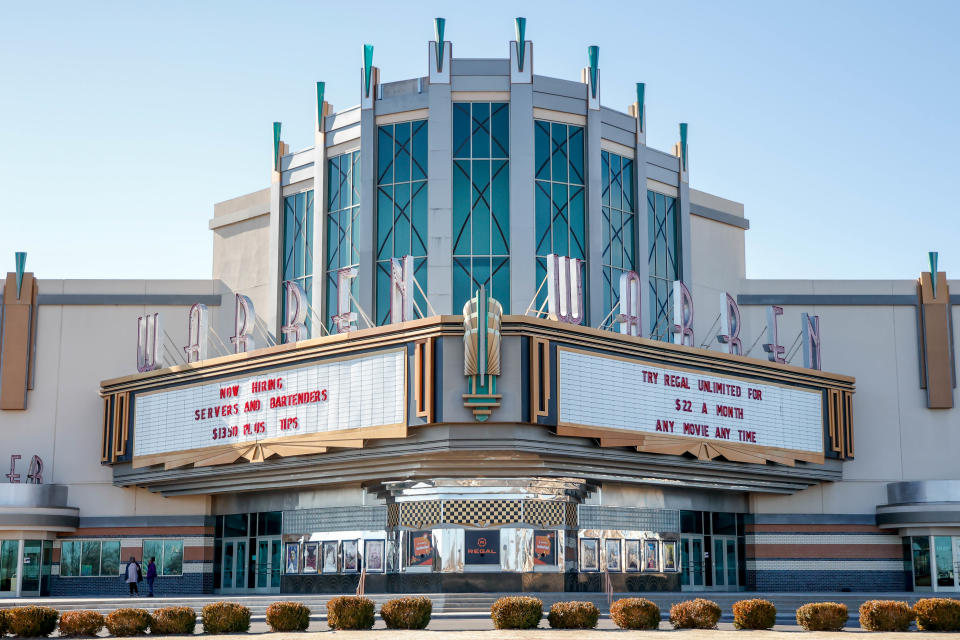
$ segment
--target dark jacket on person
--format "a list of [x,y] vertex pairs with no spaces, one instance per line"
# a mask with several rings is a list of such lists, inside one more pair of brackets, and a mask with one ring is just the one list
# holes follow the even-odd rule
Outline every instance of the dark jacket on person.
[[147,580],[149,580],[157,577],[157,571],[156,566],[154,562],[150,562],[147,567],[147,572],[146,576]]

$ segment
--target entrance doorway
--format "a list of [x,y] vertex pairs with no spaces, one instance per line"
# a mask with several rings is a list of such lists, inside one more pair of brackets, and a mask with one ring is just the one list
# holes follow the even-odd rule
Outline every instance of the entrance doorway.
[[228,539],[223,541],[221,569],[221,592],[226,593],[237,593],[247,589],[247,539]]
[[219,593],[279,593],[283,567],[282,520],[282,512],[261,512],[216,516],[214,547],[216,551],[214,574],[214,589]]
[[746,581],[746,569],[744,560],[746,535],[745,514],[732,512],[686,511],[680,510],[681,552],[681,589],[691,591],[707,590],[734,591],[742,589]]
[[960,536],[941,535],[932,536],[914,536],[910,538],[913,580],[914,591],[955,592],[960,591]]
[[704,539],[700,534],[693,536],[682,536],[681,541],[681,586],[694,590],[704,588]]
[[282,566],[282,543],[279,537],[264,538],[260,536],[257,540],[255,559],[255,590],[260,593],[279,593],[280,587],[280,578]]
[[738,583],[737,541],[735,536],[713,536],[713,543],[712,567],[713,575],[713,584],[715,588],[736,590]]
[[0,540],[0,598],[8,597],[48,595],[50,570],[52,554],[52,542],[48,540],[8,540]]

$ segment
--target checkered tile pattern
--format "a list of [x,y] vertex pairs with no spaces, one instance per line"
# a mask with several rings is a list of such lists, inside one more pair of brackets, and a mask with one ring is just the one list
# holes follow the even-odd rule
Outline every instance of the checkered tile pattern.
[[402,503],[400,506],[400,525],[415,528],[422,528],[432,526],[441,522],[441,502],[437,500],[432,501]]
[[565,511],[564,506],[566,503],[560,502],[536,500],[523,500],[523,522],[530,524],[544,526],[562,526],[564,523]]
[[574,528],[578,528],[578,513],[576,504],[567,502],[565,507],[566,526]]
[[522,501],[518,500],[445,500],[444,505],[444,521],[449,524],[455,524],[473,526],[486,526],[518,523],[522,521]]
[[395,503],[387,505],[387,528],[391,529],[397,527],[400,522],[400,505]]

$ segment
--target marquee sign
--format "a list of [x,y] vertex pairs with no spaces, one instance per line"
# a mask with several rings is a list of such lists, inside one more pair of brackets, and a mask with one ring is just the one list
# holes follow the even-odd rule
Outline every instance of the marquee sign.
[[[633,437],[641,450],[678,453],[695,452],[706,445],[729,459],[760,462],[759,457],[790,463],[795,459],[823,462],[823,397],[820,391],[697,371],[657,366],[641,361],[564,348],[558,348],[558,421],[560,426],[609,430],[614,438]],[[761,449],[769,455],[760,456]]]
[[377,427],[405,425],[406,387],[406,356],[402,350],[391,350],[368,355],[272,370],[181,387],[137,394],[134,403],[134,465],[149,464],[158,457],[168,462],[170,454],[266,442],[283,443],[298,436],[324,436],[331,441]]

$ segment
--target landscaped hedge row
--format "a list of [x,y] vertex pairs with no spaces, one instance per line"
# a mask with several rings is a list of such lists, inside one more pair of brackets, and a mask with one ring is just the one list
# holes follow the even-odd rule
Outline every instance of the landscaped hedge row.
[[[861,626],[868,631],[907,631],[914,620],[921,631],[960,631],[960,600],[941,598],[920,599],[912,608],[904,602],[875,600],[864,602],[859,609]],[[543,611],[543,602],[536,597],[501,597],[491,608],[491,615],[496,629],[531,629],[538,627]],[[610,608],[611,619],[619,627],[625,629],[658,629],[660,622],[660,611],[656,604],[644,598],[626,598],[615,601]],[[674,604],[670,610],[669,619],[674,629],[715,629],[721,616],[721,609],[714,601],[699,598]],[[848,620],[847,606],[839,603],[823,602],[803,605],[796,612],[797,623],[807,631],[841,631]],[[599,612],[592,602],[556,602],[549,611],[548,621],[551,628],[587,629],[596,627]],[[776,622],[776,608],[773,603],[762,599],[741,600],[733,604],[734,627],[738,629],[772,629]]]
[[[123,608],[104,616],[94,611],[67,611],[62,614],[50,607],[24,606],[0,610],[0,637],[9,634],[21,637],[46,637],[58,630],[62,637],[92,637],[105,629],[114,637],[138,636],[148,632],[152,635],[193,635],[198,615],[191,607],[168,607],[155,610],[152,614],[145,609]],[[915,620],[920,631],[960,631],[960,600],[944,598],[928,598],[917,601],[912,608],[904,602],[875,600],[864,602],[859,609],[861,627],[868,631],[907,631]],[[543,616],[543,602],[534,596],[499,598],[490,609],[496,629],[530,629],[538,626]],[[373,601],[360,595],[332,598],[327,604],[328,626],[336,630],[363,630],[372,628],[375,621],[375,607]],[[433,604],[426,596],[392,599],[381,607],[380,615],[389,629],[425,629],[429,623]],[[204,606],[200,615],[204,634],[245,633],[250,627],[250,609],[237,603],[217,602]],[[625,629],[658,629],[661,612],[655,603],[643,598],[623,598],[610,606],[611,619],[619,627]],[[721,608],[712,601],[699,598],[674,604],[670,609],[669,620],[675,629],[715,629],[721,615]],[[839,603],[821,602],[802,605],[796,612],[797,623],[807,631],[840,631],[848,620],[847,606]],[[591,601],[556,602],[547,614],[550,628],[573,629],[596,628],[600,612]],[[273,632],[305,631],[309,625],[310,608],[298,602],[275,602],[266,609],[266,623]],[[776,621],[776,607],[768,600],[755,599],[736,602],[732,605],[736,629],[771,629]]]

